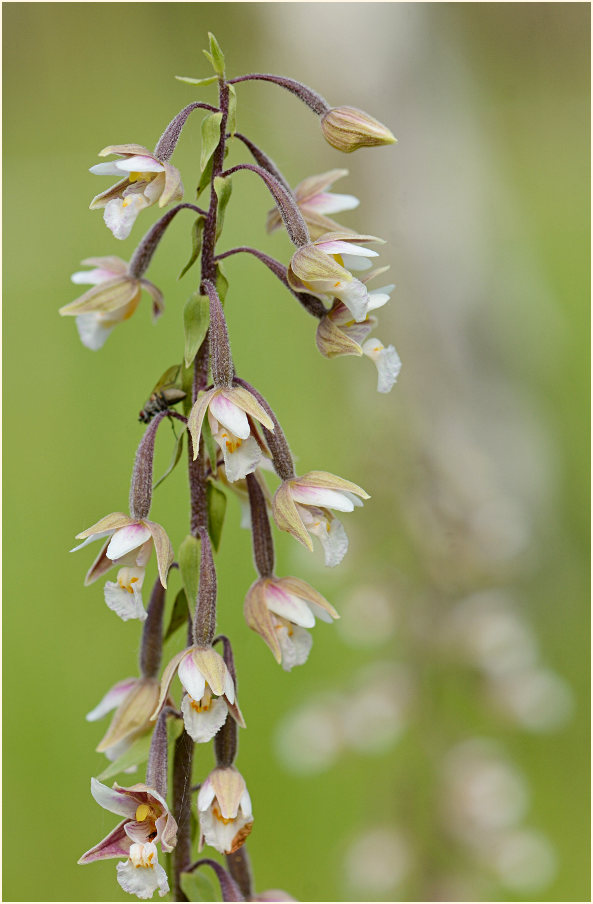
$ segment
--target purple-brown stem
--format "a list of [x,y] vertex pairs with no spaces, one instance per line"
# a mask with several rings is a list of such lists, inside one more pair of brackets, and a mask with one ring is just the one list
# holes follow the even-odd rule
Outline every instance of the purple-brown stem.
[[226,320],[220,300],[214,284],[208,279],[203,279],[201,287],[208,295],[210,302],[210,323],[208,332],[214,384],[217,387],[231,387],[234,374],[234,370]]
[[256,162],[270,173],[279,182],[283,185],[287,192],[292,193],[292,189],[273,161],[253,142],[241,133],[235,132],[234,137],[240,140],[248,148]]
[[201,102],[193,102],[180,111],[168,125],[158,141],[154,151],[154,156],[163,162],[167,162],[173,154],[182,129],[190,113],[196,109],[203,109],[212,112],[218,112],[217,108],[209,104]]
[[181,873],[186,871],[191,862],[191,799],[190,788],[193,762],[194,744],[189,734],[184,730],[175,743],[173,770],[173,814],[178,826],[177,843],[172,855],[174,880],[173,895],[175,901],[189,901],[181,887],[180,881]]
[[286,266],[279,261],[263,252],[258,249],[247,246],[240,246],[221,253],[216,256],[215,260],[218,261],[239,253],[247,253],[252,255],[262,262],[283,284],[298,300],[307,312],[320,320],[327,312],[327,311],[321,300],[310,294],[297,291],[290,286],[287,277],[287,271]]
[[283,184],[262,167],[250,164],[239,164],[221,173],[225,177],[242,170],[248,170],[254,172],[260,176],[270,190],[289,236],[295,246],[300,247],[309,243],[310,238],[307,226],[296,201],[291,191],[287,191]]
[[168,788],[168,756],[167,717],[176,712],[170,707],[165,707],[158,716],[152,737],[151,742],[146,773],[146,785],[156,791],[166,800]]
[[150,511],[152,496],[154,448],[156,433],[161,422],[168,412],[164,411],[157,414],[146,429],[136,453],[132,475],[129,500],[129,508],[132,518],[139,520],[146,519]]
[[137,279],[141,278],[146,271],[157,248],[169,224],[179,211],[183,209],[189,209],[204,216],[206,212],[196,205],[189,203],[181,203],[170,210],[153,225],[143,238],[137,247],[129,263],[128,268],[129,275]]
[[228,117],[229,103],[229,89],[224,80],[220,78],[219,85],[219,101],[222,114],[220,129],[220,140],[214,152],[212,169],[210,203],[204,227],[202,244],[201,267],[201,273],[202,279],[216,280],[216,265],[214,259],[217,220],[218,198],[214,188],[214,179],[222,173],[226,140],[226,125]]
[[263,426],[264,436],[271,452],[276,473],[283,480],[288,480],[294,478],[296,474],[292,457],[285,435],[273,411],[263,396],[252,386],[246,381],[236,377],[234,382],[246,388],[259,402],[270,417],[274,425],[273,433]]
[[147,610],[147,616],[143,626],[139,660],[141,677],[150,678],[157,678],[160,667],[162,655],[162,633],[163,617],[166,593],[158,577],[153,587]]
[[257,80],[267,81],[278,85],[284,88],[296,96],[308,106],[314,112],[321,116],[329,112],[330,107],[323,97],[307,86],[295,80],[288,78],[271,74],[261,73],[252,73],[245,75],[228,80],[230,84],[236,84],[244,81]]
[[249,858],[245,844],[233,853],[225,855],[227,865],[232,877],[239,887],[246,900],[251,900],[253,897],[253,883],[251,867]]
[[211,542],[206,527],[199,527],[199,533],[201,544],[199,587],[193,626],[193,637],[196,644],[202,646],[210,646],[214,637],[216,618],[217,584],[216,572],[213,559]]
[[196,869],[202,866],[210,866],[216,874],[219,881],[223,901],[238,902],[246,901],[239,887],[227,871],[217,862],[208,858],[204,858],[190,865],[188,872],[192,872]]
[[251,513],[253,553],[256,567],[261,578],[272,576],[274,568],[274,547],[265,498],[257,477],[253,473],[247,475],[246,479],[249,496],[249,501]]

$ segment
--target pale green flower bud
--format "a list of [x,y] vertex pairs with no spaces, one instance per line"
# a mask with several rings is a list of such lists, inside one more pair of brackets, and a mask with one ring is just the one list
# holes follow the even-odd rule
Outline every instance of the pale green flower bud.
[[321,126],[324,136],[329,144],[341,151],[349,153],[361,147],[370,147],[391,144],[397,141],[389,129],[371,116],[362,111],[350,106],[344,106],[330,109],[321,119]]

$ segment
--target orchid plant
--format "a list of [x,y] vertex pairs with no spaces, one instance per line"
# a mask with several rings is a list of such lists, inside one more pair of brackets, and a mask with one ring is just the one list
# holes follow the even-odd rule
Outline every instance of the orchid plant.
[[[152,152],[137,144],[110,145],[99,153],[116,159],[90,167],[93,174],[118,177],[119,182],[94,197],[90,207],[103,209],[105,223],[117,240],[127,239],[145,208],[177,202],[147,232],[127,263],[117,256],[86,258],[88,270],[74,273],[72,281],[93,287],[59,312],[75,318],[81,341],[88,349],[100,349],[116,325],[132,317],[145,291],[151,296],[154,319],[163,314],[163,294],[144,276],[165,232],[180,211],[192,211],[192,255],[182,274],[199,265],[199,279],[183,313],[184,357],[166,371],[139,417],[147,426],[135,456],[128,513],[114,512],[78,534],[79,549],[100,538],[103,547],[86,575],[85,585],[103,578],[116,566],[116,579],[105,582],[105,604],[122,619],[142,622],[138,676],[119,680],[87,717],[92,722],[116,710],[98,749],[112,761],[108,775],[134,771],[147,759],[145,782],[110,788],[93,777],[90,790],[100,806],[124,818],[107,836],[82,856],[79,863],[118,857],[116,876],[122,889],[143,899],[172,892],[174,900],[198,900],[192,879],[199,866],[209,866],[217,876],[223,900],[294,900],[282,890],[255,893],[245,842],[253,827],[253,809],[245,780],[236,767],[238,729],[246,726],[237,701],[237,681],[231,639],[217,632],[217,579],[213,553],[219,548],[226,497],[222,487],[235,491],[249,517],[257,578],[245,597],[246,624],[261,636],[285,671],[307,661],[316,617],[330,623],[339,613],[320,593],[300,578],[276,576],[271,521],[312,551],[314,537],[321,541],[327,566],[339,565],[347,550],[349,539],[334,512],[350,512],[369,496],[357,484],[321,470],[296,476],[291,450],[279,422],[261,392],[236,374],[223,306],[232,297],[222,260],[239,253],[251,254],[272,271],[318,325],[316,342],[324,356],[365,355],[377,364],[379,392],[391,390],[401,365],[395,349],[367,336],[377,324],[371,312],[387,303],[393,285],[369,291],[367,283],[388,268],[371,269],[378,238],[347,229],[328,217],[358,206],[355,196],[329,191],[346,169],[308,177],[293,190],[271,159],[236,127],[237,85],[250,80],[269,82],[290,92],[318,116],[324,138],[340,152],[391,144],[396,140],[386,127],[362,111],[346,106],[331,108],[318,93],[291,78],[255,73],[227,79],[223,52],[211,34],[206,56],[215,70],[211,77],[180,79],[197,87],[218,84],[218,106],[199,101],[187,105],[168,125]],[[235,172],[250,171],[265,183],[275,204],[267,219],[268,232],[284,227],[295,248],[291,260],[283,263],[248,245],[217,251]],[[149,519],[153,492],[153,457],[159,425],[174,420],[181,425],[172,471],[186,440],[191,518],[189,532],[176,554],[164,527]],[[170,162],[187,119],[194,110],[202,112],[200,167],[196,202],[208,188],[207,207],[184,201],[181,174]],[[216,767],[196,785],[192,784],[194,745],[213,742]],[[163,641],[185,624],[188,639],[160,676]],[[183,587],[173,603],[166,635],[163,631],[167,584],[171,569],[178,569]],[[191,807],[198,818],[197,851],[207,845],[226,857],[226,866],[207,857],[194,860]],[[229,143],[245,146],[255,161],[224,168]],[[154,547],[158,575],[146,609],[143,600],[143,584]],[[273,497],[262,473],[273,469],[281,482]],[[181,699],[176,700],[172,688],[176,673],[181,682]],[[168,782],[170,751],[173,756],[171,789]]]

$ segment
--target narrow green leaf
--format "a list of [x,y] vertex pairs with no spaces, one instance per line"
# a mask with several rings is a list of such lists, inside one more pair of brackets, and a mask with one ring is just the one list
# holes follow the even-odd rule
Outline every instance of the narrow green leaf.
[[150,731],[140,737],[118,758],[107,766],[105,770],[98,776],[99,781],[104,781],[131,767],[140,765],[148,760],[152,732]]
[[222,900],[221,894],[214,882],[210,879],[205,870],[203,868],[194,870],[192,873],[180,873],[180,882],[181,888],[188,900],[194,902],[217,902]]
[[192,398],[193,380],[194,375],[192,366],[185,366],[185,362],[181,367],[181,388],[187,394],[183,400],[183,410],[186,417],[188,416],[193,406]]
[[227,503],[227,496],[221,489],[209,481],[207,487],[208,523],[208,532],[215,551],[219,549],[223,526]]
[[201,174],[196,190],[196,200],[199,199],[200,195],[204,190],[210,184],[212,173],[213,165],[213,161],[211,157],[205,169]]
[[220,140],[220,128],[222,117],[222,112],[220,112],[211,113],[203,119],[201,126],[201,136],[202,140],[200,162],[200,168],[203,173],[214,152]]
[[208,417],[205,417],[202,426],[202,435],[207,454],[210,461],[212,471],[216,472],[217,468],[216,465],[218,452],[218,448],[213,437],[209,424]]
[[185,343],[184,360],[187,368],[191,365],[200,346],[205,338],[209,325],[209,299],[195,291],[185,304],[183,315],[185,336]]
[[232,136],[234,136],[236,129],[236,113],[237,97],[234,85],[228,85],[229,93],[229,106],[227,120],[227,132]]
[[222,231],[226,207],[228,204],[232,191],[232,180],[230,176],[226,177],[218,176],[214,178],[214,187],[218,200],[216,238],[218,239]]
[[209,32],[208,34],[209,40],[210,56],[212,64],[216,72],[219,76],[224,77],[225,69],[225,62],[224,55],[214,35]]
[[182,580],[189,605],[193,607],[197,599],[199,584],[200,550],[200,541],[191,535],[187,535],[180,545],[178,559]]
[[175,599],[168,626],[163,639],[165,643],[183,624],[187,624],[188,613],[190,615],[186,594],[184,589],[180,589]]
[[217,291],[222,305],[224,305],[229,284],[222,267],[222,265],[219,261],[216,266],[217,270],[216,275],[216,282],[215,280]]
[[164,473],[153,485],[153,491],[169,476],[179,462],[183,448],[183,440],[187,427],[184,425],[176,440],[171,461],[167,469]]
[[189,77],[175,76],[176,80],[189,84],[199,86],[205,86],[213,83],[218,81],[218,77],[215,75],[199,79]]
[[177,278],[181,279],[197,260],[201,251],[202,241],[202,237],[205,221],[204,217],[198,217],[192,227],[192,251],[188,262],[182,270]]
[[211,53],[206,50],[202,51],[204,55],[213,66],[214,66],[213,58]]

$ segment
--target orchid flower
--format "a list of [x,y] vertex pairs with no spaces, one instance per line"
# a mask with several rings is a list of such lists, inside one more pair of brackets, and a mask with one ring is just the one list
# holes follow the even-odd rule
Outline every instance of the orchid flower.
[[162,292],[147,279],[132,277],[129,273],[127,263],[114,255],[107,257],[93,257],[83,260],[81,264],[93,267],[93,269],[74,273],[70,279],[76,284],[88,284],[94,287],[74,301],[62,307],[59,312],[63,316],[75,316],[77,328],[83,345],[92,350],[97,350],[102,347],[115,325],[128,319],[133,315],[140,301],[142,289],[146,290],[153,298],[153,319],[158,319],[164,308]]
[[181,199],[183,195],[183,188],[179,171],[168,162],[160,160],[144,147],[136,144],[124,144],[105,147],[98,156],[119,155],[121,159],[98,164],[90,168],[90,172],[97,175],[114,175],[120,177],[120,181],[95,197],[90,204],[91,209],[104,208],[104,221],[115,237],[119,239],[127,238],[140,211],[156,203],[162,208],[172,201]]
[[119,758],[132,744],[140,736],[153,727],[150,717],[159,698],[160,684],[157,679],[145,677],[124,679],[112,687],[93,710],[86,715],[86,720],[90,722],[98,720],[114,709],[116,710],[106,733],[96,748],[97,752],[104,753],[109,760],[113,761]]
[[[336,169],[325,173],[307,178],[297,185],[294,191],[295,199],[306,223],[312,238],[316,239],[325,234],[337,231],[344,231],[344,228],[325,215],[355,209],[360,203],[359,199],[352,195],[334,193],[329,191],[334,182],[349,174],[347,169]],[[269,234],[282,226],[282,219],[276,207],[268,213],[266,228]]]
[[244,779],[235,767],[216,767],[202,784],[198,795],[197,804],[200,826],[200,851],[205,844],[209,844],[221,853],[232,854],[242,846],[251,831],[253,823],[251,800]]

